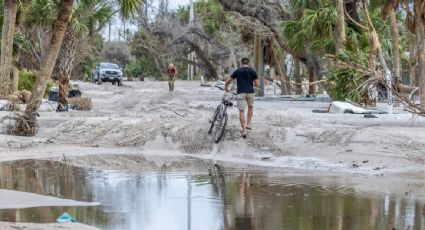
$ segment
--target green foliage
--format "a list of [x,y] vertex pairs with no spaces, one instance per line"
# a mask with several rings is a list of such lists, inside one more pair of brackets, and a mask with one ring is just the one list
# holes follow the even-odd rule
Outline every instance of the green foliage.
[[286,21],[282,23],[282,35],[287,41],[289,47],[296,53],[301,53],[307,50],[316,53],[335,53],[335,45],[333,37],[333,30],[338,21],[338,16],[337,11],[331,2],[327,0],[322,0],[317,2],[318,8],[313,8],[295,9],[295,7],[310,5],[309,1],[299,2],[293,5],[295,11],[302,12],[299,19],[290,21]]
[[146,2],[143,0],[118,0],[119,8],[120,15],[125,19],[129,19],[130,17],[135,15],[142,4],[142,3]]
[[147,57],[144,57],[134,60],[126,66],[124,71],[127,76],[136,77],[138,77],[142,75],[147,76],[157,75],[157,70],[155,67],[155,63],[153,59],[154,58]]
[[[338,21],[338,15],[333,2],[329,0],[291,0],[291,10],[292,20],[283,22],[282,27],[282,35],[286,40],[288,47],[296,53],[301,54],[307,53],[323,57],[328,54],[335,54],[335,48],[334,34]],[[370,77],[370,66],[371,44],[369,31],[364,31],[347,19],[346,24],[346,40],[344,48],[336,59],[323,59],[328,61],[326,66],[328,79],[331,86],[328,92],[334,100],[339,100],[349,99],[357,102],[360,97],[359,87]],[[412,40],[407,36],[402,35],[400,50],[394,51],[392,45],[391,26],[389,20],[384,20],[382,16],[381,6],[387,2],[379,0],[379,4],[377,1],[370,1],[374,3],[368,6],[369,13],[372,22],[379,36],[379,41],[385,58],[391,66],[392,60],[393,52],[399,52],[402,54],[409,49],[405,48],[412,44]],[[361,9],[359,13],[360,20],[358,24],[367,25],[364,11]],[[408,60],[406,55],[401,55],[403,63],[408,66]],[[398,17],[403,19],[403,15],[398,14]],[[403,34],[403,28],[399,31]]]
[[126,66],[124,70],[125,74],[130,77],[137,77],[144,74],[145,72],[145,67],[143,61],[143,60],[138,59],[133,61],[127,65]]
[[91,36],[95,35],[99,31],[109,22],[112,20],[114,12],[112,7],[108,5],[101,4],[97,1],[82,1],[74,5],[74,10],[72,15],[71,26],[75,34],[81,36],[87,32]]
[[20,50],[24,48],[26,44],[26,38],[24,34],[22,33],[16,33],[14,34],[13,49],[13,55],[15,56],[18,52]]
[[181,24],[189,24],[190,16],[189,7],[181,6],[180,5],[177,11],[177,16]]
[[91,81],[92,73],[92,72],[97,62],[98,64],[99,59],[98,55],[94,54],[92,54],[85,57],[84,58],[80,63],[81,72],[83,75],[82,79],[86,81]]
[[104,42],[101,36],[102,35],[94,35],[89,38],[89,47],[91,47],[91,52],[89,52],[89,54],[82,58],[81,62],[79,64],[75,70],[74,68],[74,74],[78,76],[80,80],[86,80],[91,81],[92,71],[95,66],[100,60],[100,53],[104,46]]
[[349,99],[353,101],[358,101],[360,97],[359,90],[360,85],[365,79],[358,71],[352,68],[341,68],[334,66],[329,69],[329,74],[328,79],[332,82],[332,86],[330,89],[329,94],[333,100],[342,100]]
[[18,89],[20,90],[24,90],[33,91],[33,88],[35,84],[37,77],[34,73],[26,70],[22,70],[19,74],[19,78]]
[[52,87],[54,87],[56,84],[51,80],[50,79],[47,83],[47,85],[44,95],[44,97],[48,96],[48,94]]
[[[19,78],[18,89],[21,90],[27,90],[32,92],[36,83],[37,76],[36,75],[36,74],[30,71],[24,70],[23,70],[19,72]],[[47,83],[46,91],[45,91],[44,96],[45,98],[48,94],[48,93],[50,90],[55,84],[52,80],[49,80]]]
[[391,32],[391,26],[389,22],[389,20],[383,20],[381,14],[381,9],[379,8],[371,8],[373,9],[369,10],[371,19],[378,34],[379,34],[381,46],[385,56],[390,57],[392,56],[392,46],[391,39],[392,41]]
[[369,67],[369,57],[370,47],[368,34],[356,30],[350,27],[347,27],[347,40],[345,44],[345,48],[338,58],[340,62],[347,63],[344,65],[331,65],[328,69],[328,79],[331,84],[329,95],[335,100],[342,100],[349,99],[353,101],[359,101],[360,97],[359,86],[368,78],[367,74]]
[[41,26],[51,26],[55,20],[57,16],[58,8],[59,1],[49,0],[33,0],[30,4],[26,15],[25,24],[29,27],[36,25]]
[[204,31],[208,34],[211,35],[216,35],[220,29],[221,25],[225,22],[226,19],[224,11],[222,5],[213,0],[201,0],[196,3],[196,9],[197,15],[201,18]]
[[307,31],[303,29],[301,21],[284,21],[282,25],[282,36],[286,38],[288,45],[293,51],[297,53],[303,53],[305,49],[304,45],[305,47],[304,41],[306,41],[307,33]]

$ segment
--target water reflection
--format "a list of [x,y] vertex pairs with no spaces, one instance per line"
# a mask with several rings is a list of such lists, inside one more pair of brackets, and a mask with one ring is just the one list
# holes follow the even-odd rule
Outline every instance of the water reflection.
[[13,163],[0,165],[0,187],[78,200],[102,202],[102,207],[48,207],[8,210],[0,210],[0,221],[25,222],[53,222],[57,216],[66,210],[80,222],[106,229],[251,229],[324,229],[328,230],[401,229],[425,229],[425,213],[423,204],[407,197],[395,197],[384,194],[377,195],[357,194],[353,189],[334,186],[322,186],[310,182],[315,180],[314,176],[297,176],[280,173],[269,173],[258,171],[240,171],[226,172],[223,178],[215,174],[211,176],[207,173],[145,173],[141,174],[125,172],[84,170],[80,168],[67,166],[59,163],[46,161],[22,161]]

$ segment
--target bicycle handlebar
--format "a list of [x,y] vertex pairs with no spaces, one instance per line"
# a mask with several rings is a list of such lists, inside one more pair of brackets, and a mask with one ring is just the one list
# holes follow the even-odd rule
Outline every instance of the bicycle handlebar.
[[[220,85],[215,85],[215,87],[223,91],[224,91],[224,88],[219,86]],[[225,93],[230,93],[234,95],[237,95],[237,93],[233,92],[227,92]]]

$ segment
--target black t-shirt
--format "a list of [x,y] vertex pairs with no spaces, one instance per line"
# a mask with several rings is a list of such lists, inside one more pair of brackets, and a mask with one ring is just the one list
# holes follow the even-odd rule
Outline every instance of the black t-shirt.
[[242,67],[233,72],[231,76],[232,79],[236,79],[237,81],[237,92],[238,94],[245,93],[254,93],[254,86],[253,82],[258,78],[256,72],[253,68],[249,67]]

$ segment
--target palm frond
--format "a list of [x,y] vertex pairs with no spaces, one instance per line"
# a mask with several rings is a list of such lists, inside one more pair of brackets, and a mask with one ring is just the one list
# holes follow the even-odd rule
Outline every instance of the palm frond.
[[120,11],[119,9],[121,16],[125,19],[127,19],[134,15],[137,11],[139,7],[144,1],[142,0],[118,0]]
[[282,36],[285,37],[288,42],[289,47],[295,52],[297,53],[301,53],[305,50],[304,43],[306,40],[306,32],[301,22],[299,21],[286,21],[282,23]]

